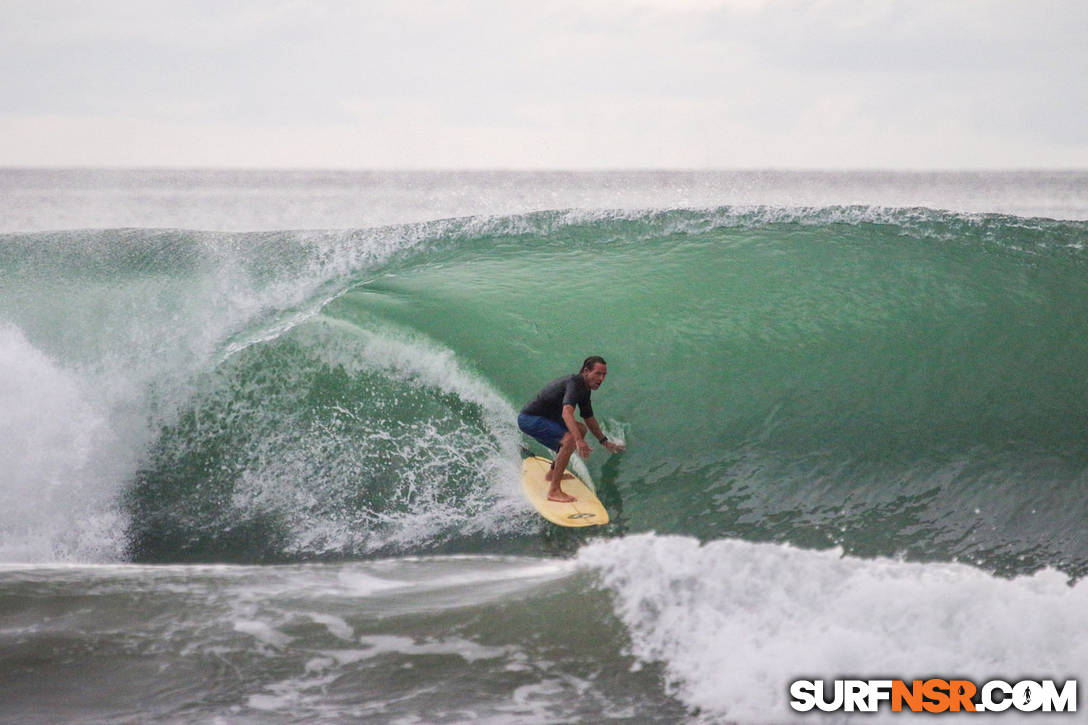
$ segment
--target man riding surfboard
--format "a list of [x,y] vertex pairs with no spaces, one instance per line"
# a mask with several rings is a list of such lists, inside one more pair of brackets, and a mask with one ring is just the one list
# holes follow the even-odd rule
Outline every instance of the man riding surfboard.
[[[563,492],[560,485],[570,458],[575,450],[585,459],[592,451],[584,437],[588,429],[608,451],[616,453],[626,449],[623,445],[612,442],[604,435],[594,417],[591,402],[591,391],[599,389],[607,374],[607,363],[599,355],[586,358],[579,373],[561,377],[547,384],[536,397],[524,406],[517,419],[520,430],[557,453],[551,469],[544,478],[550,483],[547,499],[559,502],[573,502],[575,498]],[[576,421],[574,415],[576,405],[585,423]]]

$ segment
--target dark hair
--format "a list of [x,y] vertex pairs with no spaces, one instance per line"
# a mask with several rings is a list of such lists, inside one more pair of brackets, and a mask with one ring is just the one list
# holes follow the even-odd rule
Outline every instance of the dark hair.
[[591,370],[598,364],[607,364],[603,357],[597,356],[590,356],[585,359],[582,365],[580,372],[583,372],[587,370]]

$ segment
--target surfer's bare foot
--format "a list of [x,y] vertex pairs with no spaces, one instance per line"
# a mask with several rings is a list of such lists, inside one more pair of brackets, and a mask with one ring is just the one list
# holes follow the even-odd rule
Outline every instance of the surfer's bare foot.
[[[572,479],[574,478],[574,475],[570,473],[565,471],[563,475],[561,480]],[[545,475],[545,480],[551,482],[553,477],[553,471],[549,470]]]
[[551,501],[567,503],[574,502],[578,499],[565,493],[561,490],[549,490],[547,498]]

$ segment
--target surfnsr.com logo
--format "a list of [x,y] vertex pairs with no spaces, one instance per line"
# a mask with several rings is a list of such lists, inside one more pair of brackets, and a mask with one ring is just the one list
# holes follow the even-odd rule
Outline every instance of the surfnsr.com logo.
[[1021,712],[1077,712],[1077,680],[1067,680],[1059,686],[1054,680],[1027,680],[1011,683],[1001,680],[991,680],[980,685],[968,680],[930,678],[925,680],[859,679],[834,680],[831,684],[821,680],[797,680],[790,684],[791,707],[797,712],[807,712],[816,709],[826,712],[877,712],[886,702],[892,712],[904,711],[934,713],[959,712],[1002,712],[1010,709]]

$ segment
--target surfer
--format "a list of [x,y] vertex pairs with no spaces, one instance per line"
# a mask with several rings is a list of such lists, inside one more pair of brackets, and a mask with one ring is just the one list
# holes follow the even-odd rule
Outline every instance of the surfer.
[[[613,453],[621,452],[625,447],[609,440],[602,432],[594,417],[591,402],[591,391],[599,389],[607,374],[607,363],[600,355],[586,358],[579,373],[561,377],[547,384],[534,399],[525,405],[518,416],[518,425],[521,430],[555,452],[556,456],[545,478],[550,484],[547,499],[559,502],[571,502],[577,499],[562,491],[560,484],[572,453],[576,450],[582,458],[587,458],[592,450],[584,438],[588,428],[604,448]],[[576,404],[585,423],[576,421],[574,414]]]

